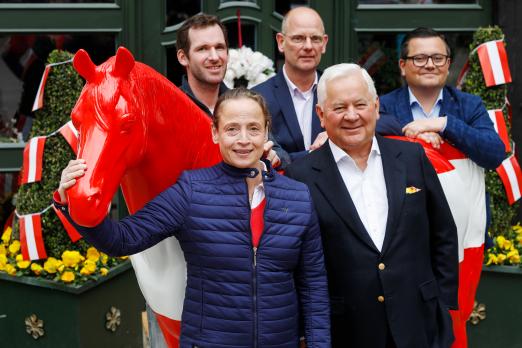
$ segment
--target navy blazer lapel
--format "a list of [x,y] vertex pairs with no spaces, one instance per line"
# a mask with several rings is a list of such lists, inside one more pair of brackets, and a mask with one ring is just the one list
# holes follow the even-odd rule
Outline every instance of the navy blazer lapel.
[[396,106],[396,115],[398,116],[401,127],[403,127],[407,124],[413,121],[413,115],[411,109],[409,97],[408,87],[406,86],[399,90],[398,100]]
[[283,70],[281,69],[274,80],[274,87],[275,85],[274,93],[277,100],[280,106],[281,111],[289,132],[298,149],[304,152],[304,142],[300,127],[294,107],[293,101],[287,84],[283,74]]
[[460,115],[461,113],[459,110],[459,105],[456,99],[451,91],[449,87],[444,87],[443,92],[443,96],[442,103],[440,111],[439,116],[444,116],[449,114],[452,115]]
[[311,138],[311,142],[312,144],[315,140],[318,134],[325,130],[321,127],[320,120],[317,114],[316,110],[316,106],[318,101],[317,96],[317,90],[315,87],[314,93],[314,97],[312,111],[312,123]]
[[371,248],[378,252],[378,250],[372,240],[365,228],[358,214],[355,206],[340,174],[327,141],[320,149],[316,150],[318,152],[312,163],[312,168],[316,173],[314,183],[325,197],[337,214],[352,231],[364,242]]
[[406,189],[406,171],[400,157],[402,153],[393,146],[393,141],[377,135],[377,139],[380,150],[387,193],[388,203],[388,214],[384,240],[381,252],[383,254],[386,252],[391,240],[396,232],[398,222],[401,211]]

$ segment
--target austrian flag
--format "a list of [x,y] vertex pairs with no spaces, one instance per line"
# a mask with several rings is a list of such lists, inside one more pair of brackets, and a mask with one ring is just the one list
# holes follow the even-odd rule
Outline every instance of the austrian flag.
[[78,146],[78,132],[71,121],[70,121],[61,127],[59,131],[73,150],[75,154],[77,154]]
[[499,135],[505,146],[505,152],[511,152],[511,147],[506,125],[502,110],[500,109],[496,109],[494,110],[488,110],[489,116],[494,125],[495,129]]
[[522,196],[521,192],[522,186],[522,172],[516,157],[513,155],[503,161],[502,163],[496,170],[500,177],[504,185],[509,204],[511,205],[517,201]]
[[24,260],[35,260],[48,258],[47,256],[43,240],[41,224],[41,214],[31,214],[27,215],[21,216],[19,221],[20,229],[20,239],[21,249]]
[[32,110],[33,112],[37,110],[42,108],[44,103],[44,92],[46,83],[49,73],[51,69],[51,65],[47,65],[45,68],[35,99]]
[[512,81],[511,75],[508,63],[507,55],[503,40],[498,40],[496,41],[492,41],[486,42],[477,47],[477,51],[486,85],[488,87],[509,83]]
[[25,184],[39,181],[41,180],[43,163],[43,155],[46,138],[45,136],[31,138],[24,150],[23,161],[23,169],[22,184]]

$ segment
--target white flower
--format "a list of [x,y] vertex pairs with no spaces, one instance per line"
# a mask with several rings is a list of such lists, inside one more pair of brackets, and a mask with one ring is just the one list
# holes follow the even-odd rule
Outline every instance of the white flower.
[[229,49],[229,59],[227,67],[227,71],[223,82],[230,88],[234,88],[234,80],[241,78],[248,80],[248,89],[266,80],[275,74],[273,66],[273,61],[261,53],[252,51],[249,47],[244,46],[239,49]]

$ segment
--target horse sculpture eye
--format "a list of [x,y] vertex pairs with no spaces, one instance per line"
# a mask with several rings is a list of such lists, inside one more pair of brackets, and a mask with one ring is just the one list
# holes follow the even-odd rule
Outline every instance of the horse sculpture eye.
[[131,131],[133,126],[134,126],[136,119],[133,114],[125,114],[121,116],[120,127],[120,132],[125,133],[127,133]]

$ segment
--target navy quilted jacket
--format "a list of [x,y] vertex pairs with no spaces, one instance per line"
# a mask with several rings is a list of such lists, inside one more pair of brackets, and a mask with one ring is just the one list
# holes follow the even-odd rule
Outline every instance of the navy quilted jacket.
[[116,223],[107,219],[95,228],[77,227],[89,242],[111,255],[125,255],[139,252],[174,234],[178,239],[186,257],[188,278],[182,320],[181,347],[298,347],[299,311],[303,315],[307,347],[330,347],[330,328],[328,294],[321,239],[317,219],[307,186],[273,172],[263,172],[266,201],[264,229],[257,252],[255,265],[249,225],[250,211],[245,177],[251,174],[252,170],[239,169],[221,163],[210,168],[184,172],[176,184],[167,189],[135,214]]

